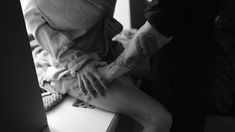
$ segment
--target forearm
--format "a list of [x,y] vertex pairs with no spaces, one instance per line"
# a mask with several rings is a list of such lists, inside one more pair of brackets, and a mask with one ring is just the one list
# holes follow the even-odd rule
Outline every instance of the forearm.
[[[132,70],[141,62],[149,57],[145,52],[140,45],[140,43],[150,43],[154,44],[155,41],[156,43],[156,38],[153,37],[151,33],[149,33],[145,32],[147,33],[143,33],[138,36],[132,41],[131,40],[131,45],[123,51],[120,55],[115,61],[108,65],[108,75],[111,80],[120,76]],[[150,45],[151,45],[154,50],[157,50],[157,47],[153,45],[149,44]],[[143,40],[144,39],[146,40]],[[146,42],[147,41],[149,42]]]
[[112,80],[113,79],[118,77],[132,70],[136,67],[144,60],[156,53],[164,44],[168,43],[171,39],[166,37],[162,35],[154,29],[151,26],[147,21],[137,32],[133,38],[130,42],[129,46],[127,47],[115,61],[108,65],[108,69],[107,73],[108,78]]

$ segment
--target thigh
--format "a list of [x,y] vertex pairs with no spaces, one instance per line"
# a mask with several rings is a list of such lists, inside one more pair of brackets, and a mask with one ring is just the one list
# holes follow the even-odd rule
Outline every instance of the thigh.
[[140,90],[126,80],[122,78],[118,78],[111,83],[109,90],[104,97],[100,96],[99,96],[88,101],[88,103],[102,109],[113,112],[120,113],[130,116],[132,118],[136,119],[137,121],[144,120],[146,120],[143,118],[149,118],[158,116],[165,115],[164,113],[168,112],[167,111],[161,104]]

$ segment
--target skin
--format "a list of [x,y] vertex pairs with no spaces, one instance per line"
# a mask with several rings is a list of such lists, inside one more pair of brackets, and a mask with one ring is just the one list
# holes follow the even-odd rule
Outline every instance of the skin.
[[[173,37],[166,37],[161,34],[156,30],[147,22],[135,33],[135,34],[129,43],[129,44],[116,60],[108,65],[106,63],[102,62],[101,63],[92,61],[84,66],[84,68],[78,72],[77,73],[77,74],[79,85],[83,90],[82,90],[84,94],[89,94],[90,96],[95,98],[97,94],[98,95],[104,96],[108,88],[107,87],[108,83],[109,83],[116,78],[121,76],[126,73],[133,70],[135,68],[141,63],[149,57],[156,53],[160,48],[169,42],[172,38]],[[73,70],[76,71],[76,66],[75,64]],[[97,68],[99,68],[101,72],[97,72]]]
[[100,68],[101,73],[104,78],[109,82],[110,82],[114,79],[121,76],[126,73],[132,70],[145,60],[147,59],[154,54],[162,47],[169,42],[172,38],[173,37],[166,37],[161,34],[154,29],[153,28],[147,21],[137,32],[134,36],[129,45],[120,55],[115,61],[106,66]]
[[108,78],[114,78],[120,75],[132,70],[138,66],[143,60],[148,59],[148,57],[155,53],[158,49],[157,44],[157,40],[153,34],[148,32],[142,32],[134,39],[136,46],[136,50],[134,54],[129,54],[130,49],[131,47],[126,48],[116,60],[109,65],[108,64],[107,68],[110,74]]
[[[143,127],[142,132],[169,132],[172,122],[172,118],[170,113],[158,102],[137,88],[132,84],[121,76],[127,72],[134,69],[140,63],[147,58],[159,50],[159,45],[164,45],[159,43],[162,38],[158,39],[160,37],[156,37],[151,27],[149,30],[149,25],[145,26],[139,30],[131,41],[129,46],[124,50],[116,60],[108,65],[103,66],[99,66],[89,63],[77,74],[80,85],[84,84],[85,88],[88,92],[86,93],[93,93],[88,90],[90,90],[98,93],[102,93],[99,91],[106,91],[102,87],[98,87],[91,85],[94,87],[89,87],[89,84],[95,83],[100,84],[103,79],[109,84],[108,87],[109,89],[103,94],[98,94],[94,97],[88,100],[82,97],[77,96],[77,93],[71,92],[69,94],[92,105],[107,111],[124,114],[132,118],[140,123]],[[97,76],[94,74],[100,74],[100,77],[104,77],[102,80],[96,80],[87,78],[92,74],[95,78]]]
[[[82,91],[85,95],[88,94],[92,97],[95,98],[97,95],[104,96],[104,93],[107,89],[108,91],[107,85],[105,80],[97,70],[96,66],[97,67],[103,66],[108,64],[105,62],[96,61],[92,61],[90,62],[80,70],[76,72],[76,75],[78,79],[78,86],[80,87]],[[70,70],[76,71],[78,66],[76,64],[72,66],[74,67],[69,68],[72,69]]]
[[[129,43],[129,46],[125,48],[125,49],[116,60],[108,65],[105,64],[107,63],[99,64],[96,62],[94,63],[93,61],[85,65],[84,68],[77,73],[78,80],[79,84],[83,90],[83,93],[86,94],[88,93],[91,97],[96,97],[96,95],[99,95],[104,96],[108,88],[107,87],[108,83],[109,83],[116,78],[121,76],[126,73],[132,70],[149,57],[156,53],[160,48],[169,42],[172,38],[172,37],[169,38],[164,36],[154,29],[153,28],[147,21],[135,34]],[[97,72],[97,68],[99,68],[100,67],[101,72]],[[74,65],[74,71],[76,71],[76,65]]]
[[[103,96],[97,95],[96,98],[92,98],[87,100],[86,97],[77,96],[77,93],[73,92],[69,92],[70,95],[96,107],[102,109],[106,111],[113,112],[118,114],[122,114],[126,115],[140,123],[142,127],[142,128],[141,132],[169,132],[172,123],[172,119],[171,115],[167,110],[167,109],[154,99],[149,96],[140,90],[127,80],[126,79],[122,77],[118,77],[109,84],[109,89],[105,94],[105,96]],[[106,71],[103,71],[99,70],[100,73]]]
[[[124,74],[127,72],[132,70],[138,66],[142,61],[146,59],[153,54],[158,50],[157,44],[157,40],[153,33],[149,32],[142,32],[131,41],[134,45],[135,51],[132,51],[132,46],[127,47],[115,61],[105,67],[104,67],[103,71],[106,71],[102,73],[98,73],[96,67],[98,67],[107,64],[102,62],[92,61],[93,62],[87,64],[84,68],[77,73],[79,87],[81,87],[83,92],[83,93],[87,94],[88,93],[91,97],[95,97],[98,94],[102,96],[104,96],[105,92],[107,89],[107,85],[106,81],[109,82],[115,78]],[[75,66],[69,69],[71,69],[76,70],[77,68],[76,64]],[[133,53],[131,54],[130,55],[130,51]]]
[[[120,67],[115,70],[111,70],[117,68],[109,68],[109,65],[104,65],[95,61],[88,62],[82,69],[77,70],[79,66],[74,65],[73,69],[76,73],[78,80],[79,86],[77,90],[78,92],[80,87],[84,93],[87,93],[87,96],[92,96],[91,100],[85,100],[84,98],[80,98],[76,92],[72,92],[68,91],[68,93],[74,97],[87,102],[88,103],[102,109],[113,112],[124,114],[134,119],[140,123],[143,127],[143,132],[169,132],[172,121],[170,113],[158,102],[147,95],[141,91],[128,81],[120,77],[124,73],[132,69],[140,62],[138,56],[138,51],[133,38],[133,41],[127,49],[130,49],[124,53],[123,52],[123,57],[118,58],[118,63],[114,63],[113,67]],[[65,43],[72,43],[67,40],[63,40],[64,35],[54,31],[47,24],[43,24],[38,30],[38,35],[36,35],[41,37],[35,39],[39,40],[42,38],[47,41],[41,42],[46,50],[47,49],[54,58],[63,58],[63,56],[69,57],[69,54],[74,53],[74,51],[66,50],[66,54],[62,50],[58,49],[58,45],[62,45]],[[65,58],[60,60],[61,65],[66,66],[67,62]],[[108,91],[105,83],[109,80],[114,80],[109,82]],[[51,45],[47,43],[55,43],[56,40],[56,45]],[[102,91],[107,91],[104,95]],[[161,39],[157,39],[158,42]],[[59,53],[56,51],[60,51]]]

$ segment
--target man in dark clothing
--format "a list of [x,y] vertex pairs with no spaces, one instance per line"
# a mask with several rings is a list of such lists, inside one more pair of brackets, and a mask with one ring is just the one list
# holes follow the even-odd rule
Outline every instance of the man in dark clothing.
[[[152,0],[147,7],[145,11],[146,23],[139,29],[130,42],[128,47],[124,49],[124,50],[117,59],[108,65],[101,68],[100,73],[106,80],[110,82],[114,79],[132,70],[145,60],[151,58],[152,76],[155,97],[159,101],[172,113],[173,121],[172,132],[203,132],[206,114],[206,106],[210,91],[214,87],[215,75],[215,66],[213,61],[217,48],[217,43],[212,39],[215,31],[214,25],[215,19],[222,7],[220,0]],[[161,130],[167,131],[171,125],[172,121],[169,115],[166,119],[164,117],[165,123]]]
[[173,116],[173,121],[172,132],[202,132],[204,128],[206,113],[206,106],[210,91],[214,86],[215,75],[213,59],[214,57],[217,45],[213,40],[214,30],[214,21],[221,8],[221,2],[218,0],[152,0],[147,7],[145,11],[145,16],[148,22],[159,32],[166,36],[173,36],[172,41],[159,50],[151,60],[153,83],[155,97],[169,109]]

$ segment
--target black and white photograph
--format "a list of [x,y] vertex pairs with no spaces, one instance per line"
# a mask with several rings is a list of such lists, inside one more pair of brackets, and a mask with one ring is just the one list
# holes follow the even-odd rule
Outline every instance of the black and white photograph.
[[13,1],[3,1],[1,11],[1,69],[3,73],[1,81],[2,104],[1,131],[6,132],[235,132],[235,0],[15,0]]

